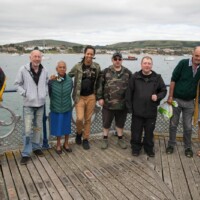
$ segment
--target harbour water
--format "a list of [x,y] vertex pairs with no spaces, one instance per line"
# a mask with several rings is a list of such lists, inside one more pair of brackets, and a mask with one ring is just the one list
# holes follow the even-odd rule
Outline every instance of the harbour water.
[[[4,71],[7,77],[7,83],[6,90],[14,89],[14,81],[17,73],[20,67],[25,64],[29,62],[29,55],[27,54],[22,55],[0,54],[0,65]],[[46,54],[43,58],[42,64],[47,68],[50,75],[55,73],[55,66],[58,61],[63,60],[67,63],[67,69],[70,70],[76,63],[80,61],[84,54]],[[153,68],[157,73],[161,74],[166,84],[169,84],[172,71],[178,62],[182,59],[188,57],[180,56],[174,56],[174,60],[168,61],[165,60],[166,56],[156,55],[152,55],[153,61]],[[21,115],[22,113],[22,98],[19,94],[15,93],[5,93],[4,98],[3,105],[8,107],[12,109],[16,114]],[[96,57],[95,62],[99,63],[103,69],[111,65],[111,59],[112,55],[104,54],[97,54]],[[137,55],[138,60],[132,61],[128,61],[124,60],[123,65],[128,68],[133,72],[140,70],[140,64],[141,58],[145,55]],[[0,119],[5,115],[4,111],[0,108]],[[47,106],[49,100],[47,97]],[[47,113],[48,111],[48,105],[47,107]]]

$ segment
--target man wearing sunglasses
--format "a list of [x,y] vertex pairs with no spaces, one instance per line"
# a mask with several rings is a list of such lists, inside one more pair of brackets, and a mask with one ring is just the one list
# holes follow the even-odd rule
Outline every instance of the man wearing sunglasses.
[[128,85],[129,77],[130,79],[132,73],[126,67],[122,66],[122,54],[119,52],[115,52],[112,57],[112,65],[102,71],[100,78],[98,82],[97,97],[98,102],[100,106],[103,106],[102,112],[103,126],[103,138],[101,148],[103,149],[107,149],[108,147],[108,137],[109,129],[114,118],[115,118],[115,124],[118,136],[118,144],[122,149],[126,149],[127,148],[127,144],[126,143],[123,139],[123,130],[126,119],[127,114],[127,110],[125,104],[125,95]]

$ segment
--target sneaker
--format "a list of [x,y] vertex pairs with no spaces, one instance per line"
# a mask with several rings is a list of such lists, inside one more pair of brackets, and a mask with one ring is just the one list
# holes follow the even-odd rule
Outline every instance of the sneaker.
[[104,139],[102,140],[101,149],[107,149],[108,147],[108,139]]
[[33,152],[36,156],[43,157],[44,155],[44,154],[41,149],[36,149],[38,150],[34,150]]
[[152,150],[148,151],[145,151],[146,154],[150,157],[155,157],[155,152]]
[[75,140],[76,144],[81,145],[82,143],[82,133],[80,134],[76,133],[76,137]]
[[86,139],[84,139],[82,145],[83,145],[83,149],[87,150],[90,149],[89,141]]
[[30,157],[22,157],[20,161],[21,166],[22,165],[26,165],[30,159]]
[[118,144],[122,149],[126,149],[127,147],[127,145],[124,139],[118,139]]
[[185,148],[185,156],[190,158],[193,157],[193,152],[191,148],[187,148],[186,150]]
[[168,154],[172,154],[174,151],[174,147],[172,146],[168,146],[166,149],[166,153]]

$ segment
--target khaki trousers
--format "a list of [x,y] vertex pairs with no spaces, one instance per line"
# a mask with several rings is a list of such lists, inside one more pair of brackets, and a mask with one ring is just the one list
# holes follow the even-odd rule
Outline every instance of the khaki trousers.
[[79,133],[83,132],[83,139],[88,139],[90,134],[91,125],[91,121],[92,115],[93,114],[96,103],[96,98],[94,94],[87,96],[80,96],[79,102],[75,104],[76,114],[76,125],[77,133]]

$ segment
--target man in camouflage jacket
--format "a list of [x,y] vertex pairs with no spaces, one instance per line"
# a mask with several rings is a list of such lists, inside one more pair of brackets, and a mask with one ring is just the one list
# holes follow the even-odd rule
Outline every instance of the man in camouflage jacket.
[[114,118],[115,118],[115,123],[118,136],[118,142],[119,146],[123,149],[127,148],[127,146],[125,142],[122,137],[123,135],[123,130],[126,119],[127,113],[127,111],[125,103],[125,96],[126,90],[128,86],[129,78],[131,77],[131,73],[128,69],[123,66],[122,65],[122,57],[121,53],[118,52],[114,53],[112,57],[112,61],[113,65],[110,66],[102,71],[99,81],[98,80],[97,98],[99,105],[103,106],[102,112],[103,124],[103,138],[101,148],[105,150],[108,146],[108,137],[109,129]]

